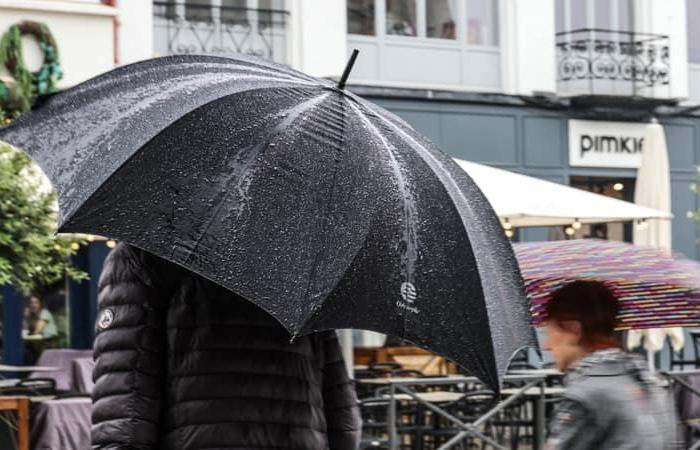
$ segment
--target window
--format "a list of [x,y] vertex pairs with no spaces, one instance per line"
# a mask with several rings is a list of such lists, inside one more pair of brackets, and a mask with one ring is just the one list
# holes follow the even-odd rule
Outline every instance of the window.
[[[625,178],[611,178],[576,176],[570,178],[570,184],[572,187],[625,201],[633,201],[634,197],[635,179]],[[632,223],[611,223],[585,224],[570,238],[592,238],[632,242],[633,234]],[[564,229],[565,227],[557,229],[559,237],[567,238]],[[550,231],[550,241],[553,236]]]
[[687,0],[686,3],[687,33],[688,57],[690,63],[700,63],[700,28],[698,24],[700,20],[700,2],[696,0]]
[[233,25],[247,25],[248,23],[246,7],[247,7],[246,0],[222,0],[221,5],[220,19],[222,23]]
[[467,0],[467,41],[469,45],[477,45],[494,46],[498,45],[498,2],[490,0]]
[[413,36],[417,36],[417,25],[416,0],[386,0],[386,33],[390,35]]
[[458,10],[458,0],[430,0],[426,2],[426,36],[430,38],[456,39],[456,26]]
[[556,32],[562,32],[591,28],[615,31],[634,31],[633,10],[633,0],[556,0],[555,4],[556,10]]
[[347,26],[348,34],[355,35],[375,36],[379,34],[397,36],[408,36],[423,39],[439,39],[453,41],[460,46],[498,46],[499,36],[499,0],[347,0]]
[[362,35],[375,35],[375,0],[348,0],[347,5],[347,11],[348,33]]
[[212,15],[211,0],[186,0],[185,5],[185,19],[194,22],[212,22],[213,18]]

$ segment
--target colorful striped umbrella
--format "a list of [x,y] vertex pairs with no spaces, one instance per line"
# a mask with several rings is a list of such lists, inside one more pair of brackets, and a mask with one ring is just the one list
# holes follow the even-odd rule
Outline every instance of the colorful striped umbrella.
[[686,258],[679,254],[656,248],[629,244],[621,242],[590,239],[545,242],[515,243],[514,247],[524,280],[535,324],[539,324],[545,319],[544,306],[554,291],[569,282],[577,280],[594,280],[605,282],[614,292],[621,303],[619,318],[619,329],[660,328],[678,326],[700,326],[700,263]]

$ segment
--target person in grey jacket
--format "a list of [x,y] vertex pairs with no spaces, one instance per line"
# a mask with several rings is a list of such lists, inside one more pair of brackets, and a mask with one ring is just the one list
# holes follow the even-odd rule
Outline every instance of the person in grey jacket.
[[547,306],[545,350],[550,351],[558,369],[567,372],[565,377],[566,391],[554,414],[547,443],[546,450],[582,450],[605,449],[663,450],[676,448],[674,409],[669,395],[647,371],[645,361],[635,355],[622,351],[615,330],[617,322],[618,303],[612,292],[602,283],[591,281],[576,281],[565,286],[555,293]]
[[96,326],[92,427],[92,449],[146,450],[155,449],[328,449],[353,450],[359,446],[360,416],[354,388],[348,376],[335,332],[331,331],[296,338],[293,342],[284,328],[269,315],[246,300],[197,275],[139,249],[121,243],[109,254],[99,284],[99,314]]

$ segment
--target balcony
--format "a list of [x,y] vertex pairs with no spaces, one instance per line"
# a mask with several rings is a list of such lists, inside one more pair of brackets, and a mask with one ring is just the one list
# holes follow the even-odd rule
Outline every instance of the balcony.
[[244,7],[230,6],[246,2],[237,2],[233,0],[223,0],[221,6],[210,4],[209,0],[190,0],[183,3],[167,1],[154,1],[154,45],[157,55],[190,54],[209,54],[228,55],[240,53],[258,56],[281,63],[287,63],[287,33],[288,11],[273,9],[253,9]]
[[670,91],[669,36],[662,35],[594,29],[580,29],[556,34],[557,60],[557,89],[560,94],[574,96],[633,96],[655,98],[669,98]]

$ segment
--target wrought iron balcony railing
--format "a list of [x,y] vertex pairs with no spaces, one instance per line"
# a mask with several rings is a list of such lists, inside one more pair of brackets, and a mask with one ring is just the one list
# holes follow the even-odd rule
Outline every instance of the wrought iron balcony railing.
[[669,36],[662,35],[595,29],[580,29],[556,34],[558,82],[558,89],[563,92],[575,94],[600,95],[633,95],[655,97],[667,96],[670,90]]
[[198,53],[219,54],[246,53],[266,58],[286,64],[287,30],[287,22],[288,12],[282,10],[264,9],[254,9],[235,6],[246,3],[235,0],[221,0],[221,6],[211,4],[211,0],[188,0],[184,2],[166,1],[154,1],[154,33],[155,49],[158,54],[164,55]]

